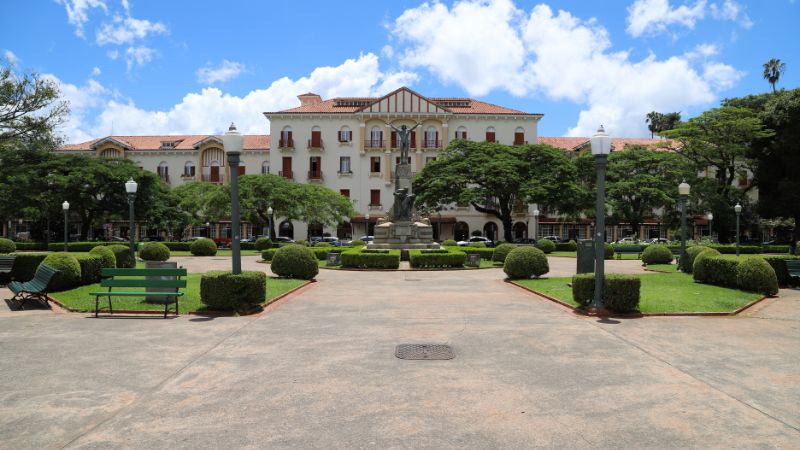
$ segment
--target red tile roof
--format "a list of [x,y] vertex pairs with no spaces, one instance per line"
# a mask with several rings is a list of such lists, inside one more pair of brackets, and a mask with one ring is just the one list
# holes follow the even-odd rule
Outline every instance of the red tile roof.
[[[176,142],[174,149],[179,150],[191,150],[198,143],[210,138],[222,139],[222,135],[157,135],[155,136],[109,136],[77,144],[67,144],[58,149],[58,151],[88,151],[92,150],[93,145],[101,141],[116,141],[123,146],[132,151],[141,150],[161,150],[162,142]],[[243,135],[243,150],[270,150],[270,135]]]
[[[590,144],[590,137],[549,137],[539,136],[537,140],[538,144],[546,144],[560,149],[575,151],[587,148]],[[657,146],[672,149],[677,149],[679,144],[677,141],[672,141],[660,139],[638,138],[612,138],[612,147],[615,149],[623,149],[630,145],[639,145],[648,147],[653,146]]]

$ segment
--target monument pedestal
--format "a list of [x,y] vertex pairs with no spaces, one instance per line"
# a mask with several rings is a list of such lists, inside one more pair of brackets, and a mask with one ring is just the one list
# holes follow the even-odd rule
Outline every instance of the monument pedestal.
[[440,248],[439,244],[433,243],[433,229],[431,225],[421,222],[400,221],[396,222],[383,222],[375,227],[373,242],[366,247],[373,249],[436,249]]

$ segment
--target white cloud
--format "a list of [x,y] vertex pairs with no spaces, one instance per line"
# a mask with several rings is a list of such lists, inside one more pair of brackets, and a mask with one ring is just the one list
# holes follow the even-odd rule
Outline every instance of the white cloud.
[[19,58],[10,50],[6,49],[4,52],[4,57],[8,62],[11,66],[17,66],[19,62]]
[[104,23],[96,34],[96,41],[98,45],[114,44],[119,45],[130,44],[136,40],[145,38],[149,35],[162,34],[167,33],[167,28],[162,22],[151,22],[145,19],[137,19],[129,16],[124,18],[116,14],[111,23]]
[[671,7],[668,0],[636,0],[628,9],[628,33],[635,37],[645,34],[655,35],[665,31],[669,25],[678,24],[693,29],[697,20],[703,19],[705,15],[706,0],[699,0],[693,6],[683,5],[675,8]]
[[217,82],[223,83],[237,77],[245,71],[246,69],[245,65],[241,63],[227,60],[223,60],[221,64],[216,67],[211,67],[209,63],[204,67],[197,70],[196,74],[199,83],[211,85]]
[[111,50],[106,53],[106,54],[109,58],[113,60],[117,60],[119,58],[120,54],[118,50]]
[[[572,101],[582,106],[577,123],[566,131],[570,135],[590,136],[602,122],[616,136],[649,136],[644,118],[648,111],[688,111],[693,107],[706,107],[717,99],[718,92],[732,86],[742,76],[734,67],[710,60],[717,49],[709,45],[694,49],[705,59],[697,61],[684,55],[659,60],[653,53],[641,60],[633,60],[628,52],[613,52],[609,33],[595,19],[583,20],[565,11],[554,12],[546,5],[537,5],[528,13],[518,10],[508,11],[508,1],[464,0],[449,9],[440,3],[426,4],[403,13],[390,30],[405,47],[395,47],[395,54],[410,58],[408,66],[425,68],[440,78],[457,84],[472,95],[481,95],[493,90],[504,90],[514,95]],[[421,23],[413,24],[411,18],[418,18]],[[463,37],[466,29],[471,36]],[[413,29],[403,30],[406,25]],[[491,23],[486,25],[489,15]]]
[[744,7],[735,1],[731,0],[725,0],[722,5],[714,4],[710,4],[710,11],[713,18],[720,20],[734,21],[740,24],[744,28],[748,28],[752,27],[753,23],[749,16],[744,11]]
[[88,14],[92,9],[97,8],[102,9],[107,15],[108,9],[105,0],[57,0],[57,2],[65,6],[68,18],[68,22],[74,26],[76,34],[81,38],[85,37],[83,29],[84,25],[89,19]]
[[128,47],[125,52],[125,56],[128,72],[135,66],[141,66],[150,62],[156,54],[155,50],[151,48],[143,46],[137,47]]
[[209,87],[197,92],[187,94],[176,104],[163,110],[148,110],[137,107],[133,100],[126,99],[91,80],[83,87],[68,86],[70,97],[78,99],[80,105],[93,105],[89,107],[74,108],[70,121],[63,129],[70,142],[79,142],[109,134],[112,124],[116,134],[201,134],[222,132],[232,120],[243,133],[254,134],[269,133],[269,124],[262,113],[299,106],[297,95],[310,91],[318,93],[324,98],[340,96],[363,96],[383,94],[400,86],[416,81],[416,75],[408,72],[384,72],[380,70],[378,57],[371,53],[361,55],[356,59],[349,59],[336,67],[318,67],[307,76],[295,80],[285,77],[274,81],[267,88],[254,90],[241,97],[228,94],[216,87]]
[[98,76],[102,74],[102,72],[100,68],[96,66],[92,69],[91,76]]
[[719,53],[719,49],[717,45],[708,43],[698,45],[692,50],[684,54],[686,58],[691,60],[703,58],[709,58],[715,56]]
[[93,79],[89,79],[83,86],[79,86],[64,82],[52,74],[42,74],[43,78],[55,82],[59,87],[61,97],[69,102],[70,112],[66,122],[60,128],[66,133],[71,142],[81,142],[95,138],[84,129],[86,117],[111,98],[118,96],[116,92],[112,91]]

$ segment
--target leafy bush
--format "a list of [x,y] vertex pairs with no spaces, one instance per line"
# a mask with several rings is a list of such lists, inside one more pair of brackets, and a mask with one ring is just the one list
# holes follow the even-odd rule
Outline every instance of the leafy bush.
[[516,247],[505,257],[504,271],[510,279],[528,279],[533,276],[538,277],[550,271],[547,258],[544,252],[538,248],[530,247]]
[[317,260],[311,250],[305,246],[294,244],[279,247],[272,258],[271,268],[272,272],[279,276],[309,280],[312,279],[317,275],[319,270]]
[[267,278],[265,273],[254,271],[244,271],[237,275],[224,271],[210,271],[201,275],[200,292],[201,302],[211,309],[220,310],[243,310],[253,305],[260,305],[266,301],[266,286]]
[[273,244],[271,240],[269,238],[265,237],[261,237],[256,240],[254,245],[254,249],[259,251],[264,250],[271,248],[272,248]]
[[271,261],[278,248],[269,248],[271,249],[266,249],[261,252],[262,260],[267,261]]
[[[641,279],[633,275],[611,274],[606,274],[604,278],[602,299],[605,305],[610,310],[621,313],[638,311],[640,299]],[[573,275],[572,291],[574,300],[583,307],[587,306],[592,303],[595,287],[595,275],[592,273]]]
[[313,247],[332,247],[332,244],[328,242],[325,242],[321,241],[314,244]]
[[556,246],[554,242],[548,239],[541,239],[536,242],[535,247],[543,252],[543,253],[547,254],[551,253],[556,250]]
[[163,242],[164,245],[172,251],[190,251],[191,243],[192,242]]
[[789,245],[762,245],[762,253],[779,254],[787,254],[791,251]]
[[42,263],[60,271],[52,279],[49,285],[49,291],[61,291],[71,289],[80,285],[81,281],[81,265],[74,256],[64,252],[56,252],[48,255],[42,262]]
[[706,259],[721,255],[716,249],[705,247],[699,247],[701,250],[695,253],[693,260],[692,268],[690,272],[693,274],[693,279],[698,282],[705,283],[711,283],[712,275],[709,271],[711,270],[711,265],[706,264]]
[[38,267],[41,263],[48,255],[47,253],[14,253],[15,258],[11,273],[10,275],[13,280],[22,282],[31,280],[33,278]]
[[468,245],[468,247],[473,248],[486,248],[486,246],[484,243],[480,242],[470,242]]
[[47,250],[47,245],[43,242],[15,242],[16,247],[17,251],[43,251]]
[[761,257],[773,268],[777,278],[779,286],[787,286],[790,280],[789,279],[788,270],[786,264],[786,260],[798,260],[800,257],[788,255],[765,255]]
[[[67,243],[67,248],[69,252],[88,252],[93,248],[99,246],[103,246],[116,245],[111,242],[83,241],[76,241]],[[51,251],[63,251],[64,246],[62,242],[50,242],[47,248]]]
[[565,243],[555,243],[555,251],[561,251],[568,252],[577,251],[577,244],[575,240],[571,240]]
[[492,261],[499,262],[504,262],[507,256],[516,246],[512,244],[504,243],[495,247],[492,258]]
[[682,272],[687,273],[692,273],[693,271],[695,258],[703,251],[711,247],[701,246],[694,246],[686,248],[686,254],[679,258],[679,267]]
[[310,245],[308,241],[306,240],[299,240],[295,242],[295,244],[304,246],[309,247]]
[[446,239],[448,240],[444,240],[441,245],[446,246],[457,246],[457,242],[456,241],[451,239]]
[[108,247],[115,254],[116,266],[118,268],[135,268],[135,260],[134,256],[130,251],[129,247],[124,245],[112,245]]
[[778,281],[775,272],[772,268],[763,258],[757,257],[751,257],[749,258],[744,258],[738,263],[737,278],[737,282],[740,289],[772,296],[778,293]]
[[607,260],[613,259],[615,253],[614,248],[611,244],[607,243],[604,243],[604,259]]
[[669,248],[664,245],[649,245],[643,251],[641,259],[644,264],[668,264],[672,262],[673,257]]
[[167,261],[170,257],[170,251],[168,247],[159,242],[147,242],[139,252],[140,258],[146,261]]
[[204,238],[205,239],[199,239],[193,242],[190,247],[190,252],[195,256],[212,256],[216,255],[217,251],[217,245],[213,240]]
[[4,238],[0,238],[0,254],[7,254],[12,253],[16,251],[16,244],[12,241],[9,239]]
[[90,250],[89,254],[94,255],[100,257],[101,261],[101,268],[116,268],[116,258],[114,252],[107,246],[98,246]]
[[79,254],[74,256],[77,260],[80,266],[81,271],[80,284],[83,285],[98,283],[101,278],[101,270],[103,267],[103,259],[100,255],[94,254]]
[[363,249],[359,251],[355,249],[342,252],[342,266],[350,268],[377,269],[395,269],[399,268],[400,260],[400,250]]
[[455,247],[448,247],[447,249],[453,252],[457,252],[459,251],[466,254],[479,254],[482,259],[492,260],[495,248],[483,248],[463,247],[457,246]]
[[325,247],[319,248],[313,247],[309,248],[309,249],[315,257],[318,260],[322,261],[326,260],[329,252],[332,251],[332,247],[328,246],[329,247]]
[[362,247],[366,245],[366,242],[362,240],[358,239],[354,240],[353,240],[350,245],[352,247]]
[[[761,246],[745,245],[740,245],[740,254],[760,254],[763,250]],[[722,254],[736,254],[736,246],[728,244],[729,245],[709,245],[709,247],[718,250]]]
[[444,268],[463,267],[466,258],[466,254],[462,252],[449,252],[446,250],[409,250],[409,263],[412,268]]

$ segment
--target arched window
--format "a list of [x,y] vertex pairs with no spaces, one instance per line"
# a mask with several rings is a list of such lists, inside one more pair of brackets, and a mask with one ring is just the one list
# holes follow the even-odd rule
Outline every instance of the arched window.
[[185,163],[183,176],[186,177],[194,177],[196,172],[195,164],[193,162],[189,161]]
[[495,128],[490,126],[491,127],[487,127],[486,132],[486,142],[496,142],[496,137]]
[[498,230],[498,226],[493,222],[487,222],[484,226],[483,230],[484,232],[484,236],[490,240],[494,241],[497,240]]
[[338,133],[338,141],[341,142],[351,142],[352,140],[352,133],[348,126],[342,126]]
[[270,165],[269,161],[264,161],[262,164],[261,169],[261,173],[264,174],[269,174],[270,172]]
[[287,220],[285,220],[280,223],[278,230],[278,235],[283,237],[287,237],[294,240],[294,228],[292,222]]
[[517,127],[515,131],[514,138],[514,145],[523,145],[527,143],[525,140],[525,136],[524,129],[521,127]]
[[307,238],[310,242],[310,240],[315,237],[319,237],[319,238],[323,237],[323,225],[319,223],[309,223],[308,228]]
[[369,147],[374,148],[383,148],[382,140],[383,136],[383,132],[379,126],[373,126],[370,131],[370,138]]
[[279,148],[293,148],[294,146],[292,135],[292,130],[290,126],[285,126],[282,130],[280,135],[279,144]]
[[157,172],[161,180],[165,182],[165,183],[169,183],[169,179],[168,164],[163,161],[158,165]]
[[430,126],[425,129],[423,148],[439,148],[438,131],[434,126]]
[[467,139],[467,131],[466,127],[462,126],[460,126],[456,129],[455,134],[455,139]]
[[463,241],[469,239],[469,227],[467,223],[462,221],[463,222],[457,222],[454,226],[454,239],[457,241]]
[[323,147],[322,139],[321,134],[321,128],[318,126],[313,126],[311,132],[311,138],[308,145],[309,148],[314,148],[318,149]]

